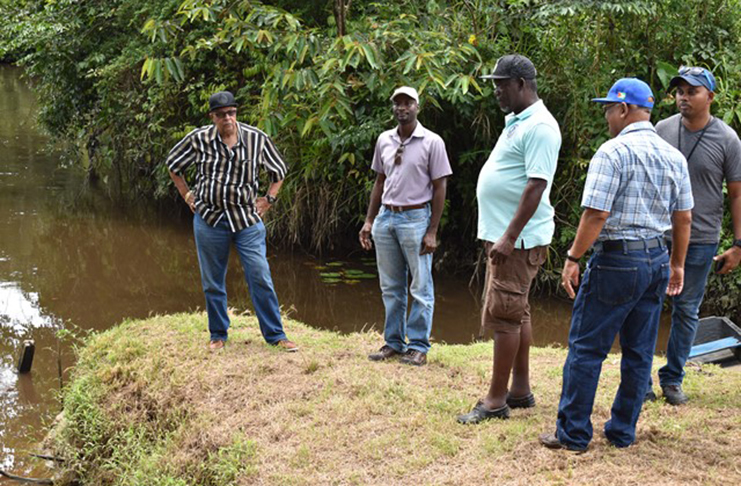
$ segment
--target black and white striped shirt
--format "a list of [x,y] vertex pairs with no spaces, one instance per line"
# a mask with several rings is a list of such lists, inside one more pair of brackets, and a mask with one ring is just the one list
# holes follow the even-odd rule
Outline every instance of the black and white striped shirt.
[[197,164],[196,185],[194,190],[196,210],[208,225],[214,226],[225,216],[232,231],[236,232],[255,224],[261,220],[256,211],[254,203],[258,193],[258,182],[259,170],[262,165],[268,172],[271,182],[277,182],[284,179],[287,169],[285,162],[272,141],[265,133],[256,128],[243,123],[237,123],[238,141],[230,150],[222,140],[215,125],[205,126],[194,130],[181,140],[169,153],[166,163],[170,171],[179,175],[191,164]]

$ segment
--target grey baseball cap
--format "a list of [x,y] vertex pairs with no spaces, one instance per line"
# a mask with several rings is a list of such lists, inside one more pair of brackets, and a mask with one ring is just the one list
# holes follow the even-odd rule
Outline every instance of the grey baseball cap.
[[537,75],[537,71],[532,62],[527,57],[517,54],[510,54],[499,58],[492,73],[487,75],[481,76],[482,79],[507,79],[512,78],[535,79]]

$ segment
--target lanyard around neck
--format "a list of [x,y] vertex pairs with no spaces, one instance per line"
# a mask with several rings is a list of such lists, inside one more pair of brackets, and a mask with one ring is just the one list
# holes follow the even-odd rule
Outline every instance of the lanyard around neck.
[[[714,122],[714,117],[711,117],[707,124],[703,128],[700,132],[700,134],[689,153],[686,159],[688,163],[694,152],[697,147],[702,139],[705,133],[707,128]],[[683,124],[680,117],[678,128],[678,148],[681,153],[681,133]]]

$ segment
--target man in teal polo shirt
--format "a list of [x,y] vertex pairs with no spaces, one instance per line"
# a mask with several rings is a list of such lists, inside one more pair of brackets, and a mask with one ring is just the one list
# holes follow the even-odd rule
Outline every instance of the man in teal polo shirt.
[[[561,136],[558,124],[537,95],[536,70],[529,58],[517,54],[500,57],[492,74],[483,78],[494,80],[496,97],[501,108],[507,114],[504,128],[489,158],[482,168],[478,179],[477,192],[479,213],[478,236],[484,242],[487,259],[487,280],[484,306],[482,310],[482,325],[494,330],[494,359],[493,374],[488,394],[467,414],[457,417],[460,423],[478,423],[489,418],[509,418],[510,408],[529,408],[536,404],[529,384],[529,349],[532,339],[528,294],[532,282],[545,258],[554,231],[553,210],[549,198],[561,142]],[[512,373],[512,388],[506,389]]]

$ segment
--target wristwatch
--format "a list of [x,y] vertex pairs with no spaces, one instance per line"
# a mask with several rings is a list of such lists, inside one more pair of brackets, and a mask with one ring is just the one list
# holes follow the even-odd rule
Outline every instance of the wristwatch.
[[570,252],[567,251],[566,259],[570,261],[579,264],[580,262],[580,258],[577,258],[571,255]]
[[732,246],[741,247],[741,239],[738,239],[734,241]]
[[267,202],[272,205],[277,201],[277,197],[269,194],[266,194],[265,199],[266,197]]

